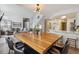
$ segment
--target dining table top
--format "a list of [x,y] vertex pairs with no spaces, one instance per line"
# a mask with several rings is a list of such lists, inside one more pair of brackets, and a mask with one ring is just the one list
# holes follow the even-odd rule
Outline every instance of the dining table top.
[[32,48],[36,51],[42,54],[47,52],[48,49],[53,46],[54,43],[58,41],[58,40],[62,38],[62,35],[49,33],[44,33],[44,32],[38,35],[33,33],[27,32],[19,32],[21,33],[17,33],[16,32],[15,37],[18,39]]

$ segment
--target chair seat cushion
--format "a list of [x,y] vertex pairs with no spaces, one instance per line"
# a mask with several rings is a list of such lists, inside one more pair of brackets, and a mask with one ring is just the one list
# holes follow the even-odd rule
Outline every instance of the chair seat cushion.
[[56,46],[52,46],[52,48],[59,49],[57,50],[62,51],[63,48],[61,47]]
[[18,43],[15,43],[17,49],[22,50],[22,49],[24,46],[25,45],[21,42],[16,42]]

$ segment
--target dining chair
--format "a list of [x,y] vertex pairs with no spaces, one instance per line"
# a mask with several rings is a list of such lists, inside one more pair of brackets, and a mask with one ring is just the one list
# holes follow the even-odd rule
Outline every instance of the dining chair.
[[7,39],[6,37],[7,44],[8,42],[9,52],[8,52],[10,55],[11,50],[14,51],[13,45],[14,45],[13,41],[9,39],[11,38],[9,36]]
[[13,47],[14,47],[14,53],[17,54],[24,54],[24,44],[22,42],[18,42],[16,43],[15,43]]
[[53,53],[58,54],[67,54],[68,53],[69,43],[68,41],[70,40],[67,40],[64,45],[63,47],[56,46],[52,46],[52,48],[51,48],[46,52],[49,54],[55,54]]
[[24,52],[20,49],[23,49],[24,46],[22,42],[18,42],[14,43],[13,42],[10,38],[9,36],[7,39],[6,37],[7,44],[8,42],[9,52],[8,51],[9,55],[12,50],[15,54],[22,54]]
[[73,39],[74,38],[67,38],[69,41],[70,47],[71,47],[77,48],[77,44],[76,41],[77,43],[77,38]]

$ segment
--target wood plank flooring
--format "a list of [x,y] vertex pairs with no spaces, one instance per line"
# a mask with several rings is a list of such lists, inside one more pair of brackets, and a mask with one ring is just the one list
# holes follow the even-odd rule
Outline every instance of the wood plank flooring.
[[79,48],[77,48],[69,47],[69,51],[68,54],[79,54]]

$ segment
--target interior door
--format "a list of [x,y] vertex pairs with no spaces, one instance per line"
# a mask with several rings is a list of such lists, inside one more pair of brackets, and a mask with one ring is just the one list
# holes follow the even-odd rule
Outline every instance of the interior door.
[[30,19],[28,18],[24,18],[23,21],[23,29],[26,29],[24,30],[29,31],[30,27]]

